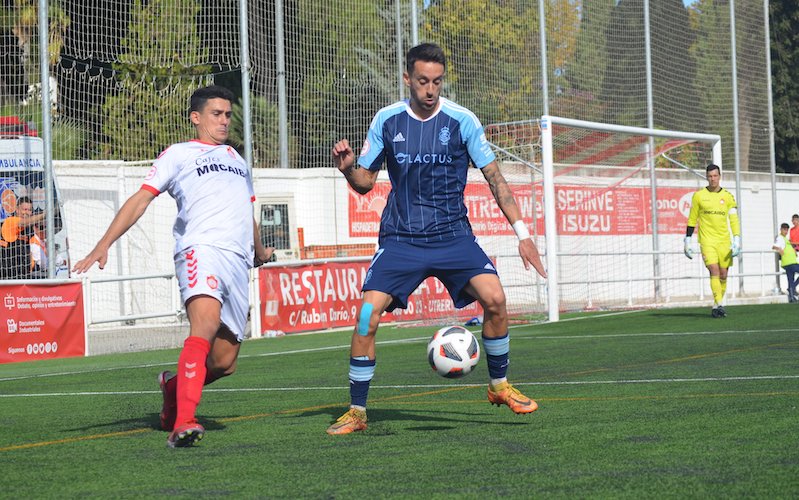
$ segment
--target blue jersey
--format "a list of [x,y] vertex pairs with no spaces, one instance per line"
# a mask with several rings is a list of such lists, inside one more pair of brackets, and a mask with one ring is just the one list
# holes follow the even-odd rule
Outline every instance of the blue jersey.
[[420,120],[412,111],[407,100],[398,102],[380,110],[372,121],[358,161],[359,165],[373,171],[379,170],[385,160],[392,187],[381,220],[379,241],[389,238],[400,241],[421,242],[439,241],[472,234],[464,201],[464,194],[470,162],[481,169],[495,159],[480,122],[471,111],[441,97],[438,111],[427,120]]

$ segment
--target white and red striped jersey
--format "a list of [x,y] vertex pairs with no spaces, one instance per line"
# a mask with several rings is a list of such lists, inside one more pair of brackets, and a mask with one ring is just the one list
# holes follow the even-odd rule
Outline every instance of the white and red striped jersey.
[[233,147],[226,145],[213,145],[194,140],[187,142],[174,144],[162,152],[148,173],[142,187],[157,196],[165,191],[176,200],[178,212],[173,231],[176,242],[175,254],[193,245],[207,245],[234,252],[251,262],[254,256],[253,211],[252,203],[255,199],[251,177],[245,161]]

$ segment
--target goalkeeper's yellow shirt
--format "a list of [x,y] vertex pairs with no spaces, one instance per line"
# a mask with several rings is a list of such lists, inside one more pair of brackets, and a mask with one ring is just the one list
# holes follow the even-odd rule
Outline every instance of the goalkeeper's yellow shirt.
[[698,241],[700,245],[730,243],[730,227],[734,236],[740,235],[740,226],[735,198],[730,192],[722,188],[717,192],[712,192],[706,187],[693,194],[687,226],[695,227],[699,224],[698,235]]

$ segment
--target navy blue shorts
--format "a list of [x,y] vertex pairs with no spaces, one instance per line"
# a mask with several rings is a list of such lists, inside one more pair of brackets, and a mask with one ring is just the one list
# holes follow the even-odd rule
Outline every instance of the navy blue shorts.
[[391,295],[393,300],[387,309],[389,312],[397,308],[406,309],[408,298],[425,279],[431,276],[438,278],[447,289],[456,308],[461,308],[477,300],[464,290],[471,278],[480,274],[497,274],[494,265],[476,241],[474,236],[467,235],[450,240],[427,243],[414,243],[402,241],[384,241],[373,258],[362,287],[363,292],[371,290],[378,291]]

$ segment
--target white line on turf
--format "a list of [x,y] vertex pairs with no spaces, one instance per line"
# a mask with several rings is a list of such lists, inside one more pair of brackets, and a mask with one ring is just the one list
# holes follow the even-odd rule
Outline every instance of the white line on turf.
[[[549,340],[572,339],[618,338],[631,337],[667,337],[728,334],[746,334],[794,332],[796,329],[777,329],[773,330],[735,330],[688,332],[625,333],[615,334],[548,335],[537,335],[533,332],[527,332],[513,336],[513,340]],[[122,370],[167,367],[175,366],[175,362],[166,362],[162,363],[155,363],[104,368],[95,368],[84,370],[48,373],[24,376],[0,378],[0,382],[35,379],[40,378],[86,374]],[[350,344],[341,345],[256,354],[241,354],[238,359],[279,356],[295,354],[350,349]],[[429,340],[429,336],[404,339],[377,341],[376,345],[386,345],[425,342]],[[514,325],[509,328],[518,328],[531,325]]]
[[[685,378],[601,380],[521,382],[514,382],[514,386],[564,386],[597,385],[650,384],[669,383],[733,382],[738,381],[787,380],[799,380],[799,375],[761,375],[759,376],[744,376]],[[1,398],[48,397],[122,395],[140,395],[161,394],[157,391],[103,391],[34,393],[20,394],[0,394]],[[203,393],[271,392],[345,390],[346,386],[317,386],[315,387],[277,387],[216,389],[212,388],[204,389]],[[369,390],[392,389],[427,389],[450,388],[483,388],[486,384],[407,384],[405,385],[373,385]]]

